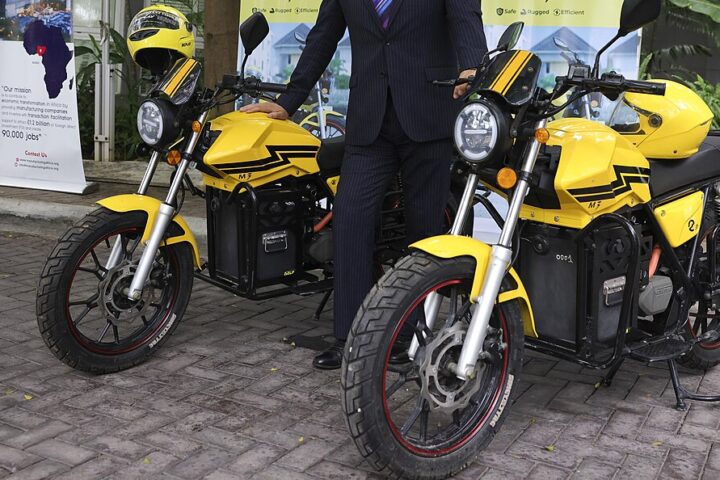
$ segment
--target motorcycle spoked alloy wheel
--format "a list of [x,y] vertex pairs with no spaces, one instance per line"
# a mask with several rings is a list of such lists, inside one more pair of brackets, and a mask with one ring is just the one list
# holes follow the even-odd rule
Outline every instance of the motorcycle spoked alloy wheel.
[[[475,378],[464,382],[457,379],[452,368],[458,359],[471,315],[471,305],[468,298],[474,271],[474,260],[467,258],[442,260],[418,251],[401,261],[384,276],[368,296],[356,318],[346,345],[341,378],[343,390],[343,407],[351,434],[362,454],[378,469],[402,478],[423,479],[447,478],[465,468],[490,441],[503,422],[522,362],[523,332],[519,308],[515,302],[504,303],[495,310]],[[400,365],[391,362],[392,347],[400,339],[421,331],[425,334],[414,360]],[[424,320],[424,300],[432,293],[440,295],[442,302],[433,330],[428,329]]]
[[[57,358],[76,369],[101,374],[114,372],[129,368],[143,362],[161,347],[180,322],[188,303],[192,289],[193,271],[192,250],[184,243],[160,248],[140,301],[131,301],[126,297],[142,248],[140,244],[146,221],[146,214],[141,212],[117,213],[99,208],[65,233],[52,252],[44,268],[38,289],[37,307],[38,323],[44,341]],[[122,259],[115,268],[105,268],[117,238],[122,242]]]

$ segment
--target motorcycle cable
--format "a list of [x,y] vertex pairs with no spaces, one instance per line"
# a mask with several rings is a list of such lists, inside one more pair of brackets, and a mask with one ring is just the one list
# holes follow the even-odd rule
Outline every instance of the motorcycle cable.
[[[566,103],[565,103],[560,106],[550,110],[547,110],[543,113],[539,115],[533,115],[532,118],[537,119],[549,118],[559,113],[564,110],[570,105],[581,98],[587,95],[592,92],[581,90],[576,93],[570,96]],[[552,98],[548,102],[550,105],[554,98]]]

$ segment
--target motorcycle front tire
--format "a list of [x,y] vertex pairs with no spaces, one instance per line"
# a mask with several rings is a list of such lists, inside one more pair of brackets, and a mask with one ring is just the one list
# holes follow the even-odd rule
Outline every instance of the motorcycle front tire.
[[490,392],[492,400],[479,422],[467,427],[473,432],[454,446],[441,452],[416,453],[398,438],[384,402],[384,378],[387,367],[388,352],[406,313],[419,303],[434,287],[456,279],[471,286],[475,261],[467,257],[452,259],[439,259],[423,252],[415,252],[402,260],[379,281],[366,298],[354,321],[344,352],[341,376],[343,408],[350,433],[361,454],[378,470],[395,478],[426,480],[444,479],[456,474],[468,466],[490,442],[503,423],[509,410],[510,399],[517,386],[522,366],[523,344],[523,327],[519,305],[514,300],[498,306],[498,313],[507,329],[507,361],[494,392]]
[[[142,235],[146,222],[146,214],[142,212],[119,213],[101,208],[88,215],[72,227],[61,237],[48,258],[42,272],[37,291],[36,311],[39,330],[46,345],[57,358],[72,368],[94,374],[114,373],[142,363],[160,349],[180,323],[190,299],[193,282],[193,254],[190,245],[182,243],[161,247],[161,255],[169,259],[171,274],[172,302],[168,301],[166,310],[164,304],[148,319],[148,323],[132,331],[134,336],[125,344],[118,343],[116,349],[111,343],[92,342],[96,338],[82,333],[78,315],[72,315],[70,297],[74,283],[79,272],[86,272],[82,266],[92,254],[101,276],[103,260],[94,252],[101,247],[111,247],[111,239],[123,234]],[[92,306],[93,315],[99,315],[98,321],[102,322],[102,316],[96,312],[99,307],[97,298]],[[86,295],[97,292],[91,284],[87,289]]]

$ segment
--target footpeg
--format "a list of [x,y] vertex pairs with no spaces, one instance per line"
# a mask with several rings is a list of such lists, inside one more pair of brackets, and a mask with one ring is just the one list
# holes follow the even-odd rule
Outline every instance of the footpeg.
[[667,338],[662,340],[649,343],[643,342],[639,344],[631,345],[629,355],[633,358],[640,361],[652,363],[662,361],[674,360],[688,353],[691,349],[693,344],[684,339]]

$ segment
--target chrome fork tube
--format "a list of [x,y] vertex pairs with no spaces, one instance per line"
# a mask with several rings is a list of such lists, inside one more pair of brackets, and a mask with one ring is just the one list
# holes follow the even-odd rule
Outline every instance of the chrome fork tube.
[[156,171],[159,161],[160,157],[160,153],[154,150],[143,178],[137,192],[140,195],[145,195],[148,189]]
[[[132,300],[139,300],[153,266],[157,252],[168,228],[176,212],[173,204],[180,189],[185,175],[190,167],[192,154],[197,146],[203,128],[193,133],[184,151],[182,160],[177,169],[165,201],[160,206],[148,241],[140,259],[129,290],[128,298]],[[202,127],[206,124],[208,112],[204,112],[198,120]]]
[[[450,231],[450,235],[460,235],[463,230],[467,217],[471,212],[473,205],[473,201],[479,180],[478,174],[472,173],[468,178],[454,222]],[[433,327],[441,305],[441,297],[435,292],[429,294],[424,303],[425,323],[430,330]],[[416,354],[419,347],[419,342],[416,334],[412,339],[408,354],[410,359],[414,360]]]
[[[154,151],[150,159],[143,178],[137,192],[140,195],[145,195],[148,189],[156,171],[160,156],[159,152]],[[105,267],[108,271],[118,265],[122,259],[122,242],[119,235],[117,239],[116,239]]]
[[[482,352],[488,326],[500,287],[512,260],[512,238],[519,219],[520,211],[530,187],[527,177],[533,171],[541,145],[537,140],[533,139],[528,148],[521,170],[522,174],[511,200],[506,220],[497,245],[493,246],[480,295],[476,300],[471,321],[456,368],[456,376],[462,380],[472,379],[476,374],[476,364]],[[544,128],[547,124],[547,120],[543,119],[536,124],[536,129]]]
[[327,139],[327,127],[326,123],[325,110],[326,108],[324,104],[322,87],[320,81],[317,82],[316,87],[318,98],[318,124],[320,131],[320,137],[323,141]]

